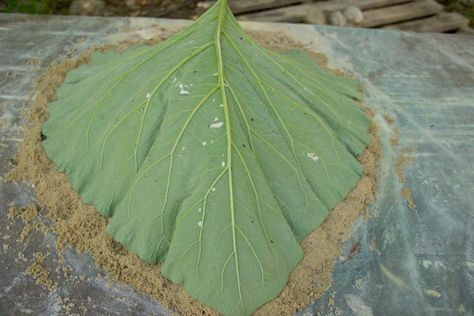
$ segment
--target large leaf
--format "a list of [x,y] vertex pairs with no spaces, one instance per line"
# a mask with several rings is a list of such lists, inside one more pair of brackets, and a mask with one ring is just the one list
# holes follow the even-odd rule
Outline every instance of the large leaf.
[[314,64],[305,54],[300,52],[278,53],[259,47],[239,27],[224,1],[220,1],[191,26],[158,46],[139,46],[122,52],[112,51],[94,53],[90,63],[70,72],[58,92],[58,99],[49,106],[49,119],[44,126],[44,149],[60,171],[65,172],[84,202],[94,204],[101,214],[110,217],[108,230],[112,237],[149,263],[162,262],[162,275],[183,285],[191,295],[226,315],[247,315],[282,291],[290,273],[302,256],[299,241],[320,225],[330,211],[358,182],[362,170],[355,157],[363,151],[369,140],[367,131],[369,120],[355,102],[359,95],[355,80],[337,77]]

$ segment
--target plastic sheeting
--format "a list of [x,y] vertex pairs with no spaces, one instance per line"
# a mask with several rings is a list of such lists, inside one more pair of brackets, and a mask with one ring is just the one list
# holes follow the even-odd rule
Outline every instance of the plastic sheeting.
[[[379,184],[376,200],[369,208],[367,217],[355,223],[352,236],[344,243],[341,258],[336,260],[331,288],[305,311],[302,315],[470,315],[474,312],[474,37],[460,35],[403,33],[388,31],[297,25],[246,23],[250,29],[283,32],[328,56],[330,66],[344,70],[360,78],[364,92],[364,103],[374,111],[384,152],[381,162]],[[34,81],[51,63],[96,45],[111,44],[127,39],[150,38],[160,32],[164,36],[189,22],[154,19],[130,18],[31,17],[19,15],[0,15],[0,160],[0,174],[2,179],[11,167],[9,161],[22,137],[23,122],[20,113],[31,105],[30,97],[34,91]],[[54,248],[54,235],[32,234],[25,244],[0,239],[0,309],[0,314],[62,315],[69,302],[70,312],[83,313],[82,307],[95,314],[139,314],[168,315],[167,311],[151,298],[135,291],[126,285],[116,283],[95,267],[92,259],[86,254],[77,254],[72,250],[66,250],[65,258],[73,276],[88,275],[84,281],[76,283],[64,280],[62,273],[54,272],[58,266],[56,253],[46,259],[46,264],[58,286],[54,293],[34,284],[34,280],[23,273],[28,263],[18,258],[18,252],[25,252],[28,259],[46,247]],[[0,231],[6,232],[8,206],[34,203],[33,190],[25,184],[0,183]],[[405,183],[401,184],[396,174],[396,162],[403,147],[411,150],[412,163],[404,165]],[[402,195],[402,186],[411,189],[415,207],[411,209]],[[390,142],[394,129],[399,129],[399,145]],[[392,126],[383,118],[388,114],[396,121]],[[18,222],[11,229],[20,229]]]

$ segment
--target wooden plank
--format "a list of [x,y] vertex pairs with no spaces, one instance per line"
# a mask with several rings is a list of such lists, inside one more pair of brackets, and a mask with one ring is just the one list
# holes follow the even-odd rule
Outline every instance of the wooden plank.
[[370,10],[364,12],[364,20],[356,26],[367,27],[376,27],[401,22],[433,15],[442,11],[444,7],[432,0],[423,0],[395,6],[378,9]]
[[[273,9],[282,7],[296,4],[300,4],[308,1],[304,0],[230,0],[229,4],[233,13],[237,15],[237,14],[241,14],[270,9]],[[200,1],[200,7],[207,8],[213,5],[217,1]]]
[[327,21],[333,12],[338,11],[342,12],[349,7],[354,6],[362,10],[372,9],[394,5],[410,2],[414,0],[333,0],[331,1],[324,1],[318,2],[313,5],[313,9],[308,13],[305,19],[305,23],[316,24],[322,24],[331,23]]
[[334,1],[323,1],[312,4],[303,4],[270,10],[254,13],[250,13],[238,16],[239,19],[244,20],[275,22],[304,22],[309,11],[314,8],[323,11],[333,11],[342,10],[352,5],[359,7],[361,9],[366,9],[377,8],[381,6],[387,6],[395,4],[406,3],[413,0],[336,0]]
[[304,5],[299,5],[282,8],[271,10],[264,11],[236,16],[240,20],[262,21],[271,22],[303,22],[307,14],[311,8],[311,4],[302,4]]
[[336,11],[345,9],[351,6],[355,6],[362,10],[374,9],[394,5],[410,2],[414,0],[332,0],[330,1],[323,1],[315,3],[314,5],[323,11]]
[[474,29],[473,29],[468,26],[466,27],[461,28],[458,32],[455,33],[457,34],[461,34],[470,35],[474,36]]
[[232,1],[229,2],[233,13],[238,14],[251,12],[282,7],[290,5],[299,4],[305,1],[301,0],[236,0]]
[[348,3],[353,2],[352,6],[353,5],[358,7],[362,10],[374,9],[379,8],[391,6],[404,3],[411,2],[414,0],[347,0]]
[[458,14],[454,13],[442,13],[436,16],[423,19],[406,22],[387,26],[383,28],[385,29],[400,30],[404,31],[425,32],[446,32],[453,31],[467,27],[469,23],[468,19]]

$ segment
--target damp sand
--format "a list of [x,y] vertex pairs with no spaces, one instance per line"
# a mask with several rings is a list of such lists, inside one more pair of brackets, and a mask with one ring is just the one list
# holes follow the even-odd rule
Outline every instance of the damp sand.
[[[46,155],[41,144],[41,128],[48,116],[47,104],[55,99],[57,89],[63,81],[68,71],[88,62],[91,50],[78,57],[64,60],[59,64],[52,66],[38,81],[32,107],[26,114],[28,123],[25,129],[24,140],[19,146],[16,158],[16,166],[8,178],[15,181],[29,181],[36,191],[38,204],[47,209],[48,215],[53,223],[50,228],[57,236],[57,250],[59,254],[67,247],[72,247],[81,252],[87,252],[93,256],[96,264],[117,280],[126,283],[151,296],[174,312],[183,315],[218,315],[215,311],[189,296],[180,285],[174,284],[160,275],[160,265],[148,265],[109,237],[106,232],[107,219],[101,216],[93,206],[83,204],[79,196],[72,188],[65,175],[57,172],[53,164]],[[364,174],[354,190],[349,193],[345,200],[336,206],[323,224],[300,243],[304,251],[304,257],[291,274],[286,286],[278,297],[264,305],[257,311],[255,315],[289,315],[302,310],[324,293],[331,285],[331,274],[335,261],[340,255],[343,241],[350,236],[353,224],[357,219],[366,215],[366,208],[373,201],[376,185],[380,147],[376,137],[376,128],[372,125],[373,142],[359,158],[364,170]],[[280,34],[266,33],[252,33],[251,35],[261,44],[276,50],[284,50],[292,48],[306,49],[303,45]],[[48,274],[41,265],[42,255],[38,253],[34,266],[30,266],[28,273],[45,282],[38,282],[52,289],[57,286],[49,281]],[[309,55],[320,65],[325,66],[326,56],[308,51]],[[126,42],[114,47],[100,47],[95,50],[122,49],[139,43]],[[30,221],[38,212],[30,211],[27,215]],[[336,70],[332,70],[339,75],[346,75]],[[160,40],[154,40],[150,43],[155,43]]]

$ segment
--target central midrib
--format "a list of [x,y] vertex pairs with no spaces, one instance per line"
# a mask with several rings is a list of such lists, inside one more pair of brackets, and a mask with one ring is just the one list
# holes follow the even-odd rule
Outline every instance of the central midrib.
[[227,99],[225,88],[224,71],[221,44],[221,36],[227,12],[227,0],[219,0],[219,6],[218,26],[217,26],[215,42],[218,72],[218,84],[220,87],[222,100],[224,107],[224,111],[227,141],[227,165],[228,175],[229,195],[229,199],[231,215],[232,239],[233,241],[233,253],[235,261],[236,276],[240,303],[244,310],[244,304],[242,294],[240,281],[239,264],[237,248],[236,232],[235,211],[233,196],[232,156],[232,140],[231,135],[232,135],[229,109]]

